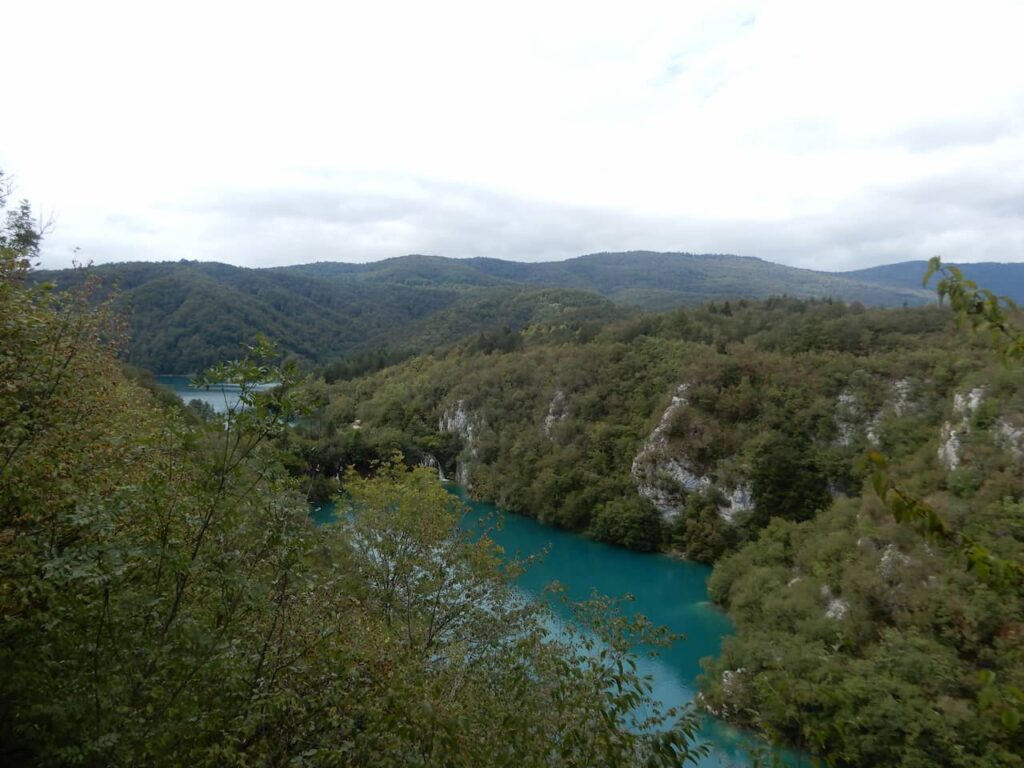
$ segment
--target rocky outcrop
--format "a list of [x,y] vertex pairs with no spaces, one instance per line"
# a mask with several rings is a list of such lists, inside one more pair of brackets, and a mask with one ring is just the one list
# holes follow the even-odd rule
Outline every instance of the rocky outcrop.
[[436,470],[440,482],[448,482],[442,467],[436,458],[436,457],[428,453],[423,456],[418,466]]
[[558,423],[564,420],[568,415],[568,403],[564,394],[561,390],[556,390],[549,404],[547,412],[543,422],[542,430],[546,437],[550,438],[552,428]]
[[854,394],[844,391],[838,396],[835,414],[836,423],[838,434],[837,441],[839,445],[848,446],[853,443],[860,420],[861,411],[859,402]]
[[726,497],[727,505],[719,507],[718,514],[725,522],[732,524],[736,523],[739,517],[749,511],[753,510],[754,506],[752,491],[752,487],[748,484],[742,484],[733,489]]
[[1024,427],[1019,427],[1012,424],[1006,417],[1002,417],[996,420],[995,429],[997,443],[1011,454],[1015,459],[1020,460],[1024,459]]
[[642,445],[631,466],[631,473],[639,494],[650,502],[665,520],[671,520],[679,514],[686,493],[705,489],[711,486],[710,479],[697,473],[685,458],[672,455],[669,449],[668,432],[672,418],[679,409],[688,406],[686,395],[689,385],[684,383],[678,386],[658,424]]
[[463,449],[456,463],[455,481],[459,484],[471,488],[471,467],[478,455],[478,445],[479,429],[475,415],[468,411],[463,400],[459,400],[456,404],[445,409],[439,419],[438,426],[439,431],[457,435],[463,440]]
[[899,417],[911,412],[916,404],[912,398],[913,385],[910,379],[902,378],[891,382],[891,396],[877,412],[872,413],[865,408],[855,394],[846,390],[838,396],[835,411],[837,434],[836,442],[842,446],[849,446],[853,444],[858,433],[862,432],[867,442],[873,446],[878,446],[881,440],[880,435],[882,425],[883,415],[889,412]]
[[833,620],[841,620],[848,614],[850,607],[848,601],[841,597],[834,596],[828,585],[822,585],[820,593],[825,603],[824,617]]
[[910,558],[899,550],[895,544],[889,543],[883,549],[875,572],[881,577],[890,581],[897,579],[899,572],[902,568],[910,563]]
[[[669,521],[677,517],[682,511],[686,494],[710,490],[716,485],[712,476],[703,474],[684,456],[673,450],[669,443],[669,429],[673,418],[680,409],[688,406],[687,392],[690,385],[683,383],[678,386],[658,424],[642,445],[631,466],[631,473],[639,495],[651,502],[664,520]],[[726,502],[718,508],[719,515],[725,522],[732,523],[743,513],[753,508],[752,494],[749,485],[740,484],[731,489],[721,489]]]
[[733,670],[723,670],[720,677],[721,684],[720,691],[721,706],[714,706],[703,693],[697,693],[696,703],[706,711],[717,717],[725,719],[740,713],[742,706],[733,702],[746,702],[749,698],[746,668],[741,667]]
[[942,424],[940,435],[940,443],[937,453],[938,460],[950,471],[957,469],[961,463],[962,441],[970,432],[970,419],[983,401],[985,391],[984,387],[975,387],[967,393],[954,393],[953,412],[953,419]]
[[895,415],[899,417],[904,415],[912,410],[914,405],[913,401],[911,400],[912,386],[910,379],[905,378],[893,381],[893,397],[891,405]]

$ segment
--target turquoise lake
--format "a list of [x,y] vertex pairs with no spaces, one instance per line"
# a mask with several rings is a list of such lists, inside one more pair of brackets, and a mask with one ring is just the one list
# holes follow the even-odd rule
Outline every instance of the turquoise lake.
[[156,376],[158,383],[175,391],[182,400],[187,403],[194,399],[199,400],[207,404],[217,413],[224,413],[239,400],[239,387],[231,385],[223,385],[206,389],[192,387],[191,376],[169,375]]
[[[654,659],[641,652],[638,667],[641,673],[652,677],[654,698],[671,707],[692,701],[697,692],[696,678],[701,672],[700,659],[718,654],[723,637],[733,631],[729,618],[709,602],[706,585],[710,567],[655,554],[642,554],[587,539],[579,535],[547,526],[520,515],[502,513],[493,504],[473,501],[461,487],[447,486],[470,507],[464,524],[474,527],[479,518],[498,515],[503,524],[490,534],[510,557],[524,557],[546,552],[546,556],[517,579],[517,586],[528,596],[539,597],[546,585],[555,580],[566,587],[572,600],[586,600],[595,592],[611,597],[634,596],[629,608],[687,638],[660,652]],[[751,743],[751,736],[709,716],[705,718],[701,738],[713,747],[713,753],[700,763],[701,768],[750,765],[744,745]],[[311,516],[316,523],[329,523],[333,516],[332,504],[312,509]],[[782,756],[787,767],[810,766],[810,759],[787,751]],[[558,620],[570,620],[563,605],[553,605]]]

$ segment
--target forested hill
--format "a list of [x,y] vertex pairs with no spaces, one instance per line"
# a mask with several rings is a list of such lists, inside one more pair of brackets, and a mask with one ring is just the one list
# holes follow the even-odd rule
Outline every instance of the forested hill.
[[830,297],[877,306],[917,305],[933,300],[933,294],[920,288],[921,267],[916,286],[895,286],[843,274],[793,268],[750,257],[728,255],[637,251],[618,253],[595,253],[564,261],[532,263],[483,258],[459,260],[411,255],[368,264],[321,263],[283,268],[279,271],[310,276],[339,277],[368,282],[392,281],[410,284],[454,283],[484,286],[498,282],[536,285],[593,291],[620,303],[651,309],[667,309],[714,299],[759,298],[785,295],[800,298]]
[[751,257],[715,254],[668,253],[638,251],[622,253],[596,253],[561,262],[529,264],[483,259],[471,261],[487,273],[527,282],[596,291],[618,302],[654,309],[669,309],[712,299],[741,297],[760,298],[783,295],[800,298],[834,298],[877,306],[894,306],[922,304],[932,300],[934,295],[920,289],[920,285],[896,288],[876,282],[833,273],[794,268]]
[[[217,263],[181,262],[108,264],[89,269],[99,282],[98,297],[118,288],[117,305],[128,314],[128,361],[159,373],[190,373],[238,355],[241,346],[261,333],[275,339],[288,354],[324,365],[334,363],[342,371],[371,368],[478,333],[501,334],[533,324],[559,322],[577,327],[593,320],[605,321],[641,309],[663,309],[710,300],[767,296],[826,297],[884,306],[926,303],[932,295],[918,287],[889,286],[839,274],[797,269],[746,257],[673,253],[634,252],[593,254],[566,261],[532,264],[491,259],[451,259],[433,256],[407,256],[366,264],[328,262],[279,268],[247,269]],[[81,270],[37,271],[34,279],[51,281],[60,289],[80,284],[87,274]]]
[[[341,359],[375,367],[370,359],[394,360],[477,333],[490,332],[498,344],[503,333],[537,322],[578,324],[624,314],[608,300],[592,293],[518,284],[494,278],[477,279],[474,274],[460,276],[457,261],[408,257],[397,271],[373,274],[345,269],[348,265],[330,265],[333,269],[247,269],[216,263],[184,262],[111,264],[80,270],[34,272],[35,281],[51,281],[59,290],[82,284],[90,274],[99,282],[95,295],[101,299],[116,290],[115,305],[127,314],[129,343],[126,353],[127,361],[158,373],[192,373],[239,355],[242,345],[261,333],[271,338],[289,355],[324,364]],[[440,276],[432,265],[440,264],[452,274]]]

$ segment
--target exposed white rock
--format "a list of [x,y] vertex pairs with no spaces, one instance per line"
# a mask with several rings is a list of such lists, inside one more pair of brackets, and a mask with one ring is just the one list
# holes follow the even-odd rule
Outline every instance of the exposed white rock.
[[882,420],[883,415],[889,408],[898,417],[904,415],[915,406],[911,398],[913,387],[910,379],[905,378],[892,381],[892,399],[883,404],[883,408],[873,414],[867,413],[855,394],[845,391],[839,394],[835,414],[838,435],[837,444],[844,446],[852,445],[858,431],[862,430],[866,440],[874,446],[880,445]]
[[439,420],[438,427],[439,431],[456,434],[468,441],[475,439],[476,427],[470,413],[466,410],[464,401],[459,400],[454,407],[446,408]]
[[904,378],[893,381],[893,395],[892,406],[893,410],[897,416],[902,416],[909,411],[912,404],[910,398],[912,387],[910,379]]
[[940,433],[940,444],[937,453],[939,461],[949,470],[954,470],[959,466],[960,460],[960,453],[961,443],[959,430],[958,432],[949,421],[943,423]]
[[844,391],[837,397],[836,416],[836,424],[839,435],[837,441],[839,445],[848,446],[853,443],[856,432],[856,426],[860,419],[860,403],[854,394]]
[[718,509],[719,516],[726,522],[732,524],[736,522],[739,516],[753,509],[754,505],[751,486],[747,484],[742,484],[733,489],[727,496],[727,505]]
[[740,708],[732,702],[738,699],[742,701],[745,697],[743,689],[746,684],[745,678],[746,668],[741,667],[734,670],[724,670],[721,675],[722,693],[723,703],[720,709],[713,708],[702,694],[698,694],[697,699],[698,704],[712,714],[718,717],[726,718],[738,712]]
[[878,432],[880,427],[881,417],[881,412],[874,415],[868,422],[865,429],[865,436],[870,444],[877,447],[880,443],[880,440]]
[[881,415],[877,413],[868,418],[858,398],[852,392],[844,391],[838,395],[835,413],[835,417],[838,434],[836,442],[842,446],[849,446],[853,443],[858,432],[863,428],[866,439],[876,446],[879,442],[878,433]]
[[428,453],[424,455],[419,464],[419,466],[437,470],[436,471],[440,482],[447,482],[443,469],[434,455]]
[[727,695],[735,693],[734,687],[742,684],[743,675],[747,672],[746,668],[741,667],[734,670],[723,670],[721,677],[723,690]]
[[[687,392],[689,385],[684,383],[677,387],[657,426],[643,443],[631,466],[631,473],[640,496],[649,500],[665,521],[680,515],[686,494],[708,490],[715,485],[712,476],[702,474],[683,456],[674,455],[668,442],[668,432],[673,418],[678,411],[688,405]],[[732,524],[743,514],[753,509],[752,491],[748,483],[740,483],[730,489],[722,489],[726,501],[717,511],[723,521]]]
[[970,428],[969,419],[981,404],[984,398],[985,387],[976,387],[966,393],[955,393],[953,405],[954,415],[959,417],[959,422],[947,421],[943,423],[940,433],[940,443],[937,453],[939,461],[950,471],[955,470],[960,464],[961,458],[962,438],[969,434]]
[[476,418],[466,409],[464,401],[459,400],[454,407],[446,408],[439,419],[438,431],[459,435],[464,441],[463,452],[456,464],[455,478],[457,483],[467,487],[471,486],[470,461],[477,459],[477,440],[479,432]]
[[954,394],[954,412],[966,418],[972,415],[980,405],[984,397],[985,387],[975,387],[967,393],[958,393]]
[[820,593],[826,604],[824,614],[825,618],[833,620],[841,620],[847,615],[850,607],[848,601],[843,598],[834,596],[831,591],[828,585],[822,585]]
[[890,543],[884,548],[875,572],[880,576],[887,579],[892,579],[902,567],[910,563],[910,558],[899,550],[895,544]]
[[846,391],[843,391],[838,397],[837,401],[839,406],[854,414],[859,412],[859,402],[854,394]]
[[1001,417],[996,422],[996,426],[997,442],[1019,460],[1024,458],[1024,427],[1016,427],[1005,418]]
[[687,405],[686,393],[689,385],[684,383],[678,386],[658,424],[642,445],[631,466],[631,473],[639,495],[649,500],[662,517],[667,520],[674,518],[682,511],[678,499],[679,490],[694,491],[710,485],[710,481],[698,475],[681,459],[669,455],[667,433],[672,418],[678,409]]
[[564,394],[561,390],[556,390],[549,403],[548,410],[543,423],[543,429],[544,435],[550,438],[550,434],[551,430],[555,424],[565,419],[568,415],[567,401]]

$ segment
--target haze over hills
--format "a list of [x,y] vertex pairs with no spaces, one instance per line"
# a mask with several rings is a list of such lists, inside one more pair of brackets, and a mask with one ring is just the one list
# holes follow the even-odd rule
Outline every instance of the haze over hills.
[[[1024,263],[977,262],[968,264],[950,264],[946,266],[958,266],[963,270],[966,277],[1002,296],[1006,296],[1018,303],[1024,303]],[[854,279],[896,287],[901,287],[909,289],[919,288],[927,267],[927,261],[909,261],[841,273]]]
[[274,271],[375,281],[424,282],[454,282],[473,285],[492,284],[496,281],[594,291],[619,303],[650,309],[667,309],[717,298],[763,298],[777,294],[800,298],[835,298],[880,306],[927,303],[934,295],[920,286],[892,285],[855,276],[789,267],[755,258],[730,255],[634,251],[617,253],[597,253],[557,262],[521,262],[487,258],[455,259],[433,256],[407,256],[366,264],[346,264],[330,262],[279,268]]
[[[919,285],[925,263],[910,262],[851,273],[831,273],[788,267],[749,256],[642,252],[592,254],[561,262],[535,263],[413,255],[362,264],[330,262],[262,269],[236,267],[212,262],[136,262],[100,265],[87,270],[99,281],[101,296],[117,289],[117,305],[129,314],[128,361],[159,373],[189,373],[237,355],[241,345],[260,332],[276,340],[287,353],[319,363],[386,350],[389,360],[451,343],[470,334],[522,328],[532,323],[557,321],[577,327],[590,320],[604,320],[642,310],[662,310],[703,301],[787,295],[798,298],[831,298],[877,306],[919,305],[933,300],[933,294]],[[1021,284],[1024,265],[984,264],[986,284],[1004,287]],[[86,277],[82,270],[36,271],[34,279],[51,281],[60,289],[80,284]]]

